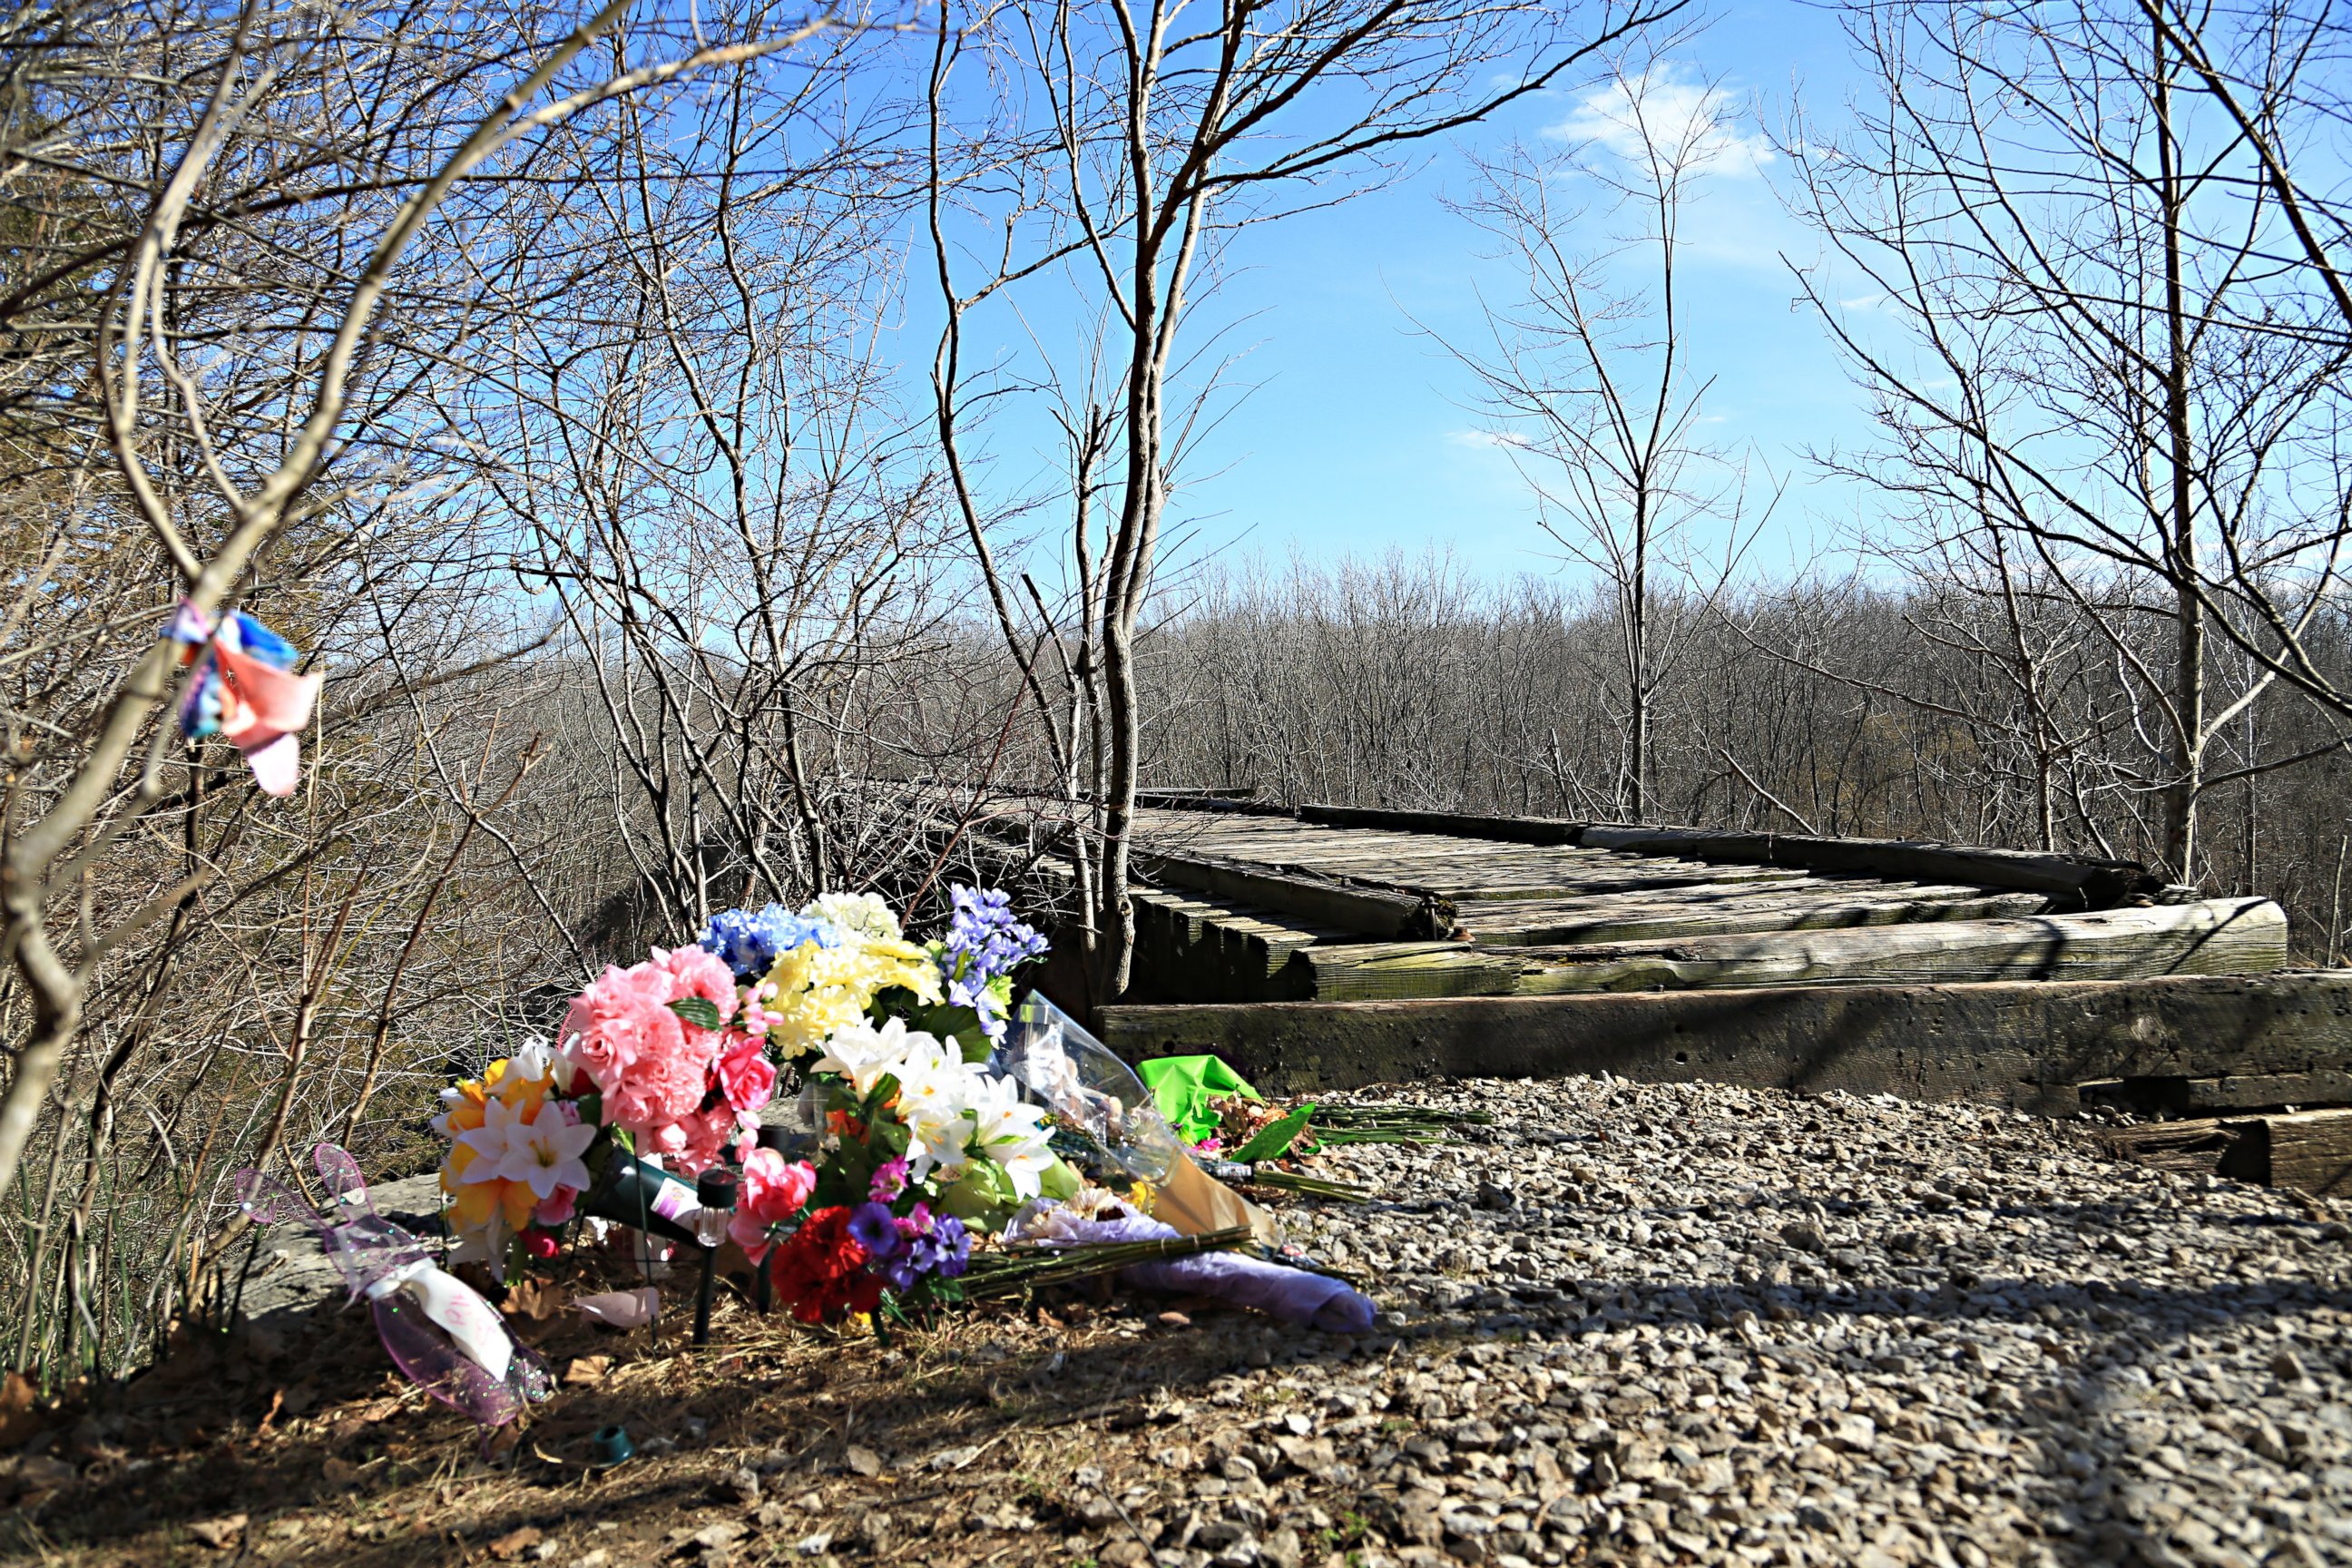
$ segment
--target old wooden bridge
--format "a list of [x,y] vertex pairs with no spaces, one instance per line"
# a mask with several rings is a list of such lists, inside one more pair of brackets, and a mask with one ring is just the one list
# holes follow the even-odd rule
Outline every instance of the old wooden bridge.
[[[2130,863],[1931,843],[1772,835],[1314,805],[1291,810],[1209,798],[1160,798],[1139,824],[1138,950],[1129,994],[1095,1015],[1103,1037],[1128,1057],[1216,1050],[1269,1089],[1303,1090],[1431,1076],[1586,1073],[1995,1101],[2052,1113],[2077,1109],[2087,1093],[2162,1103],[2175,1115],[2352,1100],[2352,973],[2288,972],[2285,915],[2260,898],[2202,899]],[[1033,804],[1006,800],[978,826],[1007,851],[1055,870],[1055,824]]]

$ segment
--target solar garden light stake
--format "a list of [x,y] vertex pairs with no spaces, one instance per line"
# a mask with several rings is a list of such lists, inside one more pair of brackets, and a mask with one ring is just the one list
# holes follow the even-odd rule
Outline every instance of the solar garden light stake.
[[729,1220],[738,1197],[738,1178],[732,1171],[716,1165],[700,1173],[696,1181],[696,1196],[698,1206],[694,1224],[695,1236],[702,1254],[692,1344],[707,1345],[714,1287],[716,1249],[727,1239]]

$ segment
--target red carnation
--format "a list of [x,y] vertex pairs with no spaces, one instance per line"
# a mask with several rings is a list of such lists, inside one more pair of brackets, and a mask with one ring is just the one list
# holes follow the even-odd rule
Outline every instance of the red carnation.
[[772,1251],[768,1261],[776,1293],[791,1306],[795,1319],[811,1324],[835,1321],[853,1313],[871,1312],[879,1305],[883,1283],[866,1271],[866,1252],[847,1232],[848,1206],[835,1205],[814,1212],[794,1234]]

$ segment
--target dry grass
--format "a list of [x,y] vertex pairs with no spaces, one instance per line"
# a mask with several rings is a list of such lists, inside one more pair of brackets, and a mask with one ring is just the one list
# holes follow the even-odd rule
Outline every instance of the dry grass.
[[[811,1563],[824,1556],[961,1565],[1133,1561],[1138,1537],[1117,1499],[1181,1489],[1196,1461],[1179,1420],[1196,1401],[1240,1406],[1247,1396],[1210,1382],[1242,1366],[1384,1354],[1391,1342],[1337,1340],[1217,1311],[1192,1321],[1163,1300],[1064,1295],[1052,1307],[972,1309],[878,1342],[870,1332],[812,1331],[722,1298],[709,1347],[692,1349],[678,1303],[657,1330],[618,1333],[581,1324],[570,1312],[518,1325],[565,1382],[558,1395],[485,1449],[471,1425],[397,1378],[361,1313],[338,1313],[276,1352],[197,1338],[104,1405],[55,1420],[44,1457],[0,1460],[0,1501],[20,1505],[0,1527],[0,1553],[77,1568],[129,1563],[310,1562],[382,1565],[576,1560],[601,1550],[612,1568],[664,1561]],[[626,1426],[642,1457],[604,1474],[590,1468],[591,1434],[613,1422]],[[714,1527],[743,1533],[711,1549],[692,1539]],[[747,1468],[761,1478],[755,1500],[733,1479]]]

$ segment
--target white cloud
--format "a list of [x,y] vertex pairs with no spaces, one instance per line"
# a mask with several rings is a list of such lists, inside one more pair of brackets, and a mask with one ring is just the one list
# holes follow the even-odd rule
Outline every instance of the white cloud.
[[1449,432],[1446,437],[1448,443],[1456,446],[1477,448],[1530,449],[1531,445],[1526,438],[1511,432],[1470,429]]
[[1691,169],[1738,177],[1755,175],[1775,160],[1775,153],[1764,133],[1744,127],[1732,95],[1720,87],[1685,79],[1676,67],[1661,63],[1633,80],[1619,79],[1584,96],[1568,119],[1549,130],[1550,134],[1596,145],[1622,159],[1639,159],[1653,146],[1665,152],[1688,150]]

